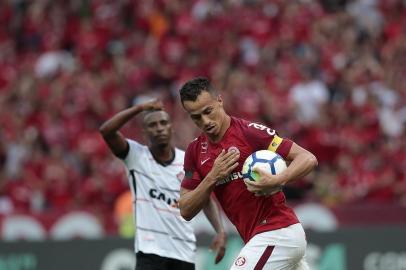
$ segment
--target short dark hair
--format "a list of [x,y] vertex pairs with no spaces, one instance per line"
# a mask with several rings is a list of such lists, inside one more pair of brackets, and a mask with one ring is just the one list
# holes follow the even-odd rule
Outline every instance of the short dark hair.
[[182,105],[184,101],[196,101],[199,95],[204,91],[211,93],[215,91],[212,86],[210,82],[207,78],[202,77],[198,77],[188,81],[183,85],[179,91]]

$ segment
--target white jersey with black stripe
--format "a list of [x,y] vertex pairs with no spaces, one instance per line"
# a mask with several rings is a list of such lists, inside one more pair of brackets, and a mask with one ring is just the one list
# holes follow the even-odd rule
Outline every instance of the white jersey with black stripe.
[[168,165],[163,165],[157,162],[153,157],[148,147],[132,140],[127,139],[129,146],[129,151],[126,158],[123,160],[126,166],[130,185],[133,197],[133,206],[136,226],[135,245],[135,252],[141,251],[142,252],[194,263],[193,259],[196,251],[196,240],[191,224],[180,216],[180,211],[178,207],[180,184],[184,175],[183,164],[185,152],[175,147],[175,159]]

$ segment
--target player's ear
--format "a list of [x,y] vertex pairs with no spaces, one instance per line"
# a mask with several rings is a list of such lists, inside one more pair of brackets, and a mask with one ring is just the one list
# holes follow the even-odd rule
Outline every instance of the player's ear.
[[218,100],[216,101],[220,103],[220,105],[223,105],[223,99],[221,95],[220,94],[216,96],[218,97],[216,99]]

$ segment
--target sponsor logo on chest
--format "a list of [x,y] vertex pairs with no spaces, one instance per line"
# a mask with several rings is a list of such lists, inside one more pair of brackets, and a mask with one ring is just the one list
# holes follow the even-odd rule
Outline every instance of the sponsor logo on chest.
[[178,200],[177,198],[173,198],[161,191],[157,191],[159,190],[152,188],[149,190],[149,194],[152,199],[159,200],[164,202],[168,205],[174,208],[178,208]]
[[232,173],[225,178],[224,178],[216,183],[216,185],[221,185],[226,184],[230,182],[238,179],[242,179],[243,177],[241,172],[234,172]]

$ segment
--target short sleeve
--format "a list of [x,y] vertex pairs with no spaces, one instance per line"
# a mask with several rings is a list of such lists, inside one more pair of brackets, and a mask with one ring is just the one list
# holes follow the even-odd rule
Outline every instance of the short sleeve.
[[248,143],[252,147],[253,151],[263,150],[266,149],[277,153],[286,159],[293,143],[291,140],[284,138],[280,137],[275,130],[261,124],[247,122],[243,122],[242,129],[243,127],[243,133]]
[[127,139],[126,139],[129,145],[129,150],[126,157],[123,160],[123,161],[127,167],[136,165],[139,163],[141,154],[143,153],[143,149],[145,146],[133,140]]
[[196,169],[195,163],[196,159],[195,145],[196,145],[194,140],[188,147],[185,153],[184,160],[184,166],[185,176],[181,184],[181,187],[190,190],[192,190],[196,188],[202,180],[200,175]]

